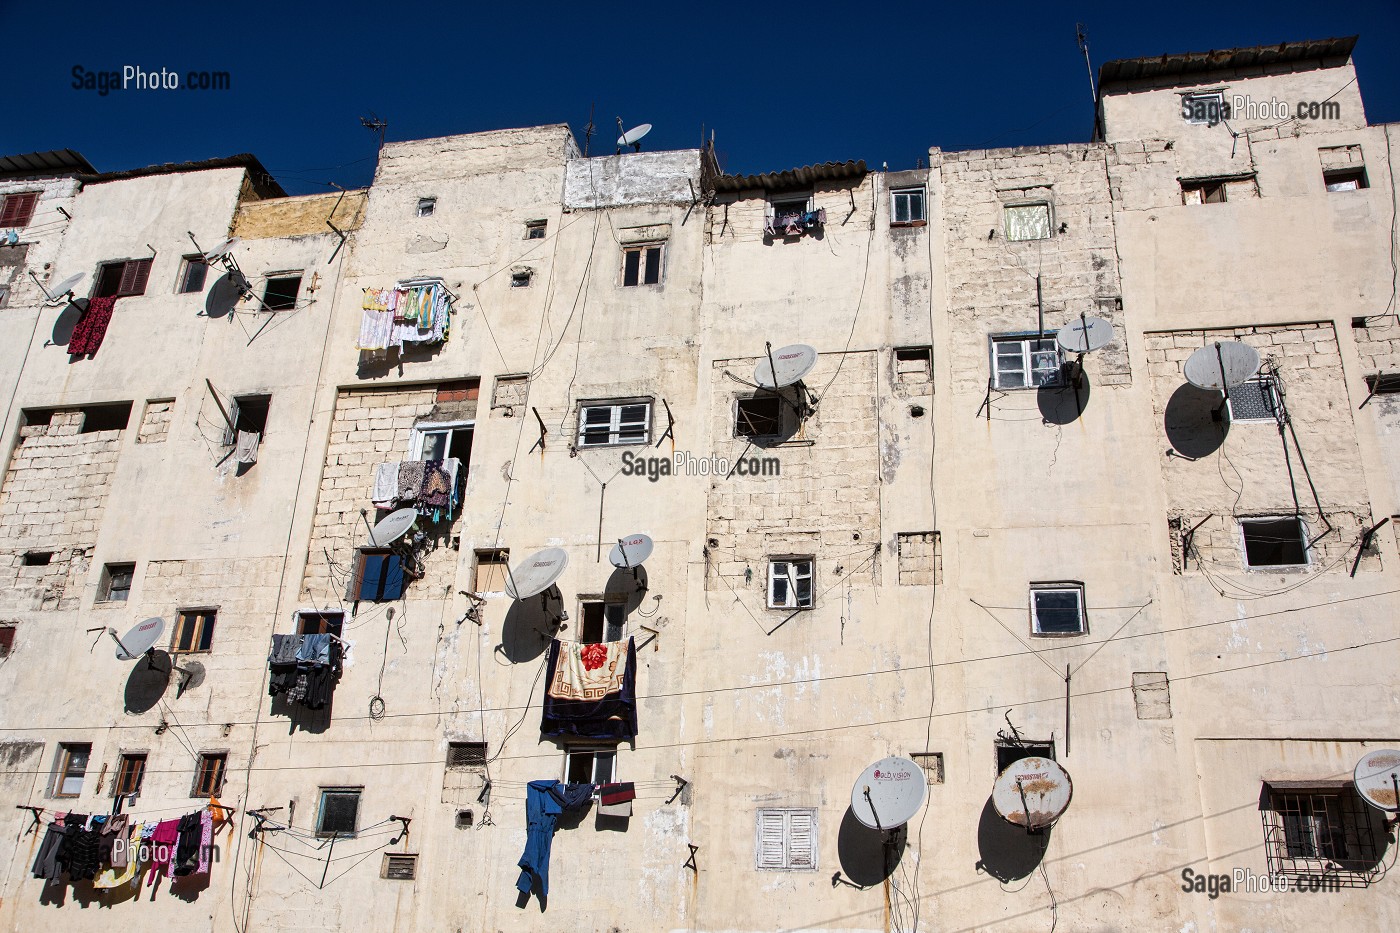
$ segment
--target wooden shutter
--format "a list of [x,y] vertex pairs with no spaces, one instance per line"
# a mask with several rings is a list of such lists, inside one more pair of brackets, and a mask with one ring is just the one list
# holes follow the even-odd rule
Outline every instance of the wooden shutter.
[[38,196],[38,192],[25,192],[6,196],[3,201],[3,208],[0,208],[0,227],[24,227],[30,222]]
[[816,866],[815,825],[815,812],[806,810],[796,810],[787,812],[788,822],[787,847],[787,867],[793,869],[814,870]]
[[120,283],[118,287],[118,296],[131,296],[144,294],[151,268],[152,259],[130,260],[124,263]]
[[239,421],[240,413],[240,407],[237,399],[231,399],[226,407],[226,412],[228,416],[228,421],[225,425],[225,432],[223,438],[223,446],[228,447],[235,446],[237,439],[237,432],[236,427]]
[[787,867],[786,850],[786,813],[781,810],[758,810],[757,825],[757,868],[762,869],[773,869],[780,870]]

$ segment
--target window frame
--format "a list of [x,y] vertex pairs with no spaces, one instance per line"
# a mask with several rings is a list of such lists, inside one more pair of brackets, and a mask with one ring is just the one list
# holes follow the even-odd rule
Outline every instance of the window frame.
[[[536,220],[530,220],[525,222],[525,233],[523,239],[528,240],[539,240],[547,238],[547,233],[548,219],[538,219]],[[539,235],[534,235],[537,231]]]
[[[621,248],[622,252],[621,274],[619,280],[620,287],[629,288],[659,287],[664,284],[667,239],[624,244]],[[651,250],[656,250],[655,281],[648,281],[651,264],[647,255]],[[629,283],[629,258],[632,254],[637,256],[637,267],[634,271],[636,280]]]
[[216,751],[200,752],[189,796],[193,798],[202,798],[217,797],[222,794],[228,771],[228,751]]
[[[789,432],[790,425],[788,418],[789,404],[779,391],[764,390],[753,394],[737,396],[734,401],[732,413],[734,437],[752,441],[767,441],[785,437]],[[746,431],[741,424],[741,414],[745,414],[746,407],[771,404],[777,408],[777,414],[773,418],[758,412],[749,412],[745,418],[753,432]],[[775,430],[768,432],[762,431],[752,415],[756,415],[765,422],[771,421],[775,426]]]
[[[1248,571],[1277,572],[1287,572],[1310,568],[1312,564],[1312,551],[1310,544],[1307,524],[1301,515],[1284,515],[1273,515],[1243,516],[1238,519],[1239,529],[1239,540],[1244,567]],[[1303,561],[1294,563],[1251,563],[1249,555],[1249,536],[1245,525],[1252,524],[1274,523],[1275,522],[1295,522],[1298,532],[1298,540],[1301,546]]]
[[[119,752],[112,788],[112,797],[139,797],[149,759],[149,753],[145,751]],[[128,766],[133,764],[139,765],[135,768],[134,787],[127,788],[128,781],[131,776]]]
[[[782,555],[768,558],[766,608],[778,610],[810,610],[815,608],[815,558],[811,555]],[[787,598],[782,602],[776,602],[774,593],[775,584],[780,578],[778,566],[788,568],[780,577],[785,578]],[[800,583],[805,579],[807,583],[807,595],[804,603],[800,593]],[[801,573],[802,564],[806,564],[806,575]]]
[[[576,745],[572,744],[565,746],[561,781],[568,784],[573,768],[572,763],[575,757],[592,756],[589,766],[589,782],[595,784],[594,799],[599,796],[598,787],[608,783],[616,783],[618,779],[618,745],[582,743]],[[607,756],[608,765],[604,780],[599,780],[599,755]]]
[[[445,762],[446,771],[458,771],[479,772],[485,768],[489,759],[489,744],[484,741],[450,740],[448,746]],[[459,762],[454,762],[454,752],[475,752],[480,751],[479,761],[474,760],[465,763]]]
[[1216,113],[1223,119],[1228,119],[1228,115],[1226,110],[1225,93],[1224,89],[1207,91],[1194,91],[1181,94],[1182,102],[1181,112],[1184,122],[1190,125],[1210,126],[1210,120],[1209,115],[1198,119],[1185,115],[1188,107],[1192,110],[1197,109],[1192,105],[1199,100],[1208,101],[1213,98],[1217,103]]
[[[1223,178],[1193,178],[1179,180],[1182,196],[1182,204],[1188,206],[1200,206],[1208,204],[1229,203],[1228,188],[1231,179]],[[1218,193],[1220,197],[1212,199],[1212,189]],[[1198,198],[1192,200],[1191,194],[1197,194]]]
[[[1379,863],[1385,844],[1377,841],[1378,820],[1383,834],[1386,820],[1360,797],[1351,781],[1340,780],[1298,781],[1266,781],[1262,782],[1259,805],[1267,867],[1271,878],[1326,878],[1335,882],[1336,888],[1367,886],[1380,875]],[[1321,815],[1317,811],[1318,800],[1335,801],[1335,810],[1324,802]],[[1326,824],[1318,823],[1319,814]]]
[[[1040,740],[1022,740],[1018,743],[1014,740],[997,738],[994,742],[994,761],[995,775],[999,775],[1014,762],[1026,757],[1039,757],[1056,761],[1056,749],[1054,739]],[[1016,757],[1010,756],[1013,751]]]
[[[9,192],[0,198],[0,228],[11,229],[23,229],[31,224],[39,201],[43,193],[41,189],[37,190]],[[12,211],[11,204],[25,204],[27,209],[16,209]],[[9,214],[9,222],[3,219]]]
[[425,218],[435,215],[437,196],[422,196],[418,198],[415,210],[415,216],[418,218]]
[[[791,205],[799,203],[803,205],[798,213],[805,214],[814,212],[814,192],[783,193],[771,194],[766,199],[766,220],[771,223],[776,223],[779,213],[779,205]],[[792,210],[788,207],[785,212]]]
[[[364,785],[326,785],[318,787],[318,804],[316,816],[315,835],[319,838],[331,838],[346,839],[358,837],[360,809],[363,798]],[[325,823],[327,798],[332,795],[353,795],[355,799],[355,811],[353,819],[354,828],[347,832],[325,829]]]
[[[472,580],[474,594],[482,595],[507,592],[506,587],[510,577],[508,569],[510,552],[509,548],[474,549]],[[489,583],[492,576],[498,576],[501,584],[498,589],[481,589],[483,582]],[[487,579],[483,579],[482,567],[487,567]]]
[[[819,814],[817,807],[762,807],[755,810],[755,871],[818,871],[820,858]],[[765,838],[765,817],[779,817],[781,821],[782,856],[780,865],[766,857],[764,842]],[[794,837],[793,822],[794,815],[804,816],[807,821],[806,833],[808,844],[805,858],[795,858],[797,841]]]
[[[1325,192],[1330,193],[1340,193],[1369,189],[1369,179],[1364,164],[1359,164],[1353,166],[1324,169],[1322,173]],[[1352,187],[1333,187],[1338,184],[1345,184],[1348,180],[1354,183]]]
[[[927,224],[927,192],[924,186],[890,188],[890,227],[902,227],[923,226]],[[911,215],[903,220],[898,219],[900,198],[916,200],[918,205],[918,217],[913,216],[912,208],[907,212]]]
[[424,455],[428,437],[432,435],[445,435],[442,459],[447,459],[453,447],[454,431],[465,431],[472,434],[469,446],[474,442],[475,419],[438,422],[423,422],[414,425],[410,445],[411,460],[419,461],[430,459]]
[[[212,644],[218,616],[218,607],[192,607],[176,609],[176,619],[168,652],[173,655],[212,653]],[[194,631],[189,640],[192,647],[186,648],[179,647],[182,634],[185,630],[189,617],[194,617]]]
[[1274,379],[1269,375],[1260,373],[1238,385],[1230,388],[1230,395],[1226,403],[1226,412],[1230,424],[1277,424],[1277,415],[1272,413],[1264,417],[1237,417],[1234,410],[1235,396],[1243,386],[1260,386],[1264,402],[1276,413],[1279,409],[1279,395]]
[[[376,603],[393,602],[402,598],[411,578],[402,556],[389,547],[377,548],[361,547],[356,550],[354,566],[349,583],[348,599],[353,602],[367,601]],[[365,594],[367,564],[370,558],[382,561],[376,572],[378,583],[374,593]],[[396,574],[398,578],[396,588],[391,582]]]
[[[298,609],[295,613],[295,631],[296,635],[321,634],[330,634],[339,638],[343,629],[346,614],[340,610]],[[313,619],[318,619],[315,630],[311,630],[309,623]]]
[[[654,396],[581,401],[578,404],[576,443],[577,449],[629,446],[649,446],[653,428]],[[587,412],[594,410],[610,409],[611,413],[608,422],[607,440],[602,442],[589,442]],[[644,429],[640,437],[623,437],[623,428],[627,425],[637,425],[637,421],[622,421],[623,409],[635,406],[645,406]],[[598,433],[595,425],[594,434]]]
[[[208,281],[209,264],[200,253],[183,255],[182,257],[176,284],[175,293],[180,295],[193,294],[202,294]],[[199,280],[197,287],[190,287],[191,272],[195,269],[200,269]]]
[[[1047,198],[1037,200],[1021,200],[1002,203],[1002,219],[1004,236],[1007,242],[1037,242],[1054,238],[1054,218],[1055,214],[1053,204]],[[1014,237],[1012,235],[1011,212],[1029,208],[1044,208],[1046,220],[1046,236],[1022,237]]]
[[[1063,353],[1053,333],[1048,331],[1043,337],[1037,332],[1027,332],[989,335],[989,355],[993,389],[1000,391],[1013,391],[1061,387],[1065,385]],[[1025,384],[1017,386],[1001,384],[1002,372],[997,364],[1000,357],[997,346],[1019,343],[1021,347],[1021,361],[1024,368],[1018,371],[1023,373]],[[1051,352],[1043,348],[1031,349],[1031,342],[1039,344],[1046,344],[1053,348],[1056,362],[1053,381],[1034,382],[1036,355]]]
[[[263,310],[275,313],[297,310],[305,278],[305,270],[291,270],[284,272],[271,273],[264,276],[263,292],[260,303]],[[274,283],[283,283],[296,280],[296,289],[289,295],[278,293],[278,304],[274,305],[269,299],[271,295]]]
[[[99,262],[90,297],[110,297],[117,298],[134,297],[144,295],[148,286],[153,257],[138,258]],[[120,272],[116,276],[116,287],[109,290],[112,271],[119,268]]]
[[[1051,638],[1080,636],[1089,634],[1084,583],[1077,581],[1031,582],[1029,589],[1030,634],[1034,637],[1044,637]],[[1041,631],[1041,623],[1037,606],[1037,593],[1073,593],[1077,599],[1078,631]]]
[[[135,562],[114,562],[104,564],[99,586],[97,603],[125,603],[129,601],[134,582],[136,566]],[[124,591],[113,586],[114,579],[121,573],[125,573],[127,577]],[[113,598],[113,593],[118,591],[126,593],[120,598]]]
[[[75,799],[81,797],[87,771],[90,766],[93,747],[92,743],[75,743],[65,742],[59,744],[54,761],[50,797],[58,799]],[[79,753],[83,756],[82,770],[75,772],[72,765]],[[65,785],[74,778],[77,782],[77,789],[70,793],[65,790]]]

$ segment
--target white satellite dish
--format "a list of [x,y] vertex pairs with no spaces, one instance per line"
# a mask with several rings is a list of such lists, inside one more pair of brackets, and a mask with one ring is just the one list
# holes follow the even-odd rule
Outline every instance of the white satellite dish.
[[379,521],[371,529],[365,547],[376,548],[388,546],[403,536],[412,526],[419,516],[417,510],[411,507],[397,510]]
[[241,245],[241,239],[237,237],[232,237],[224,241],[217,246],[209,250],[203,254],[206,261],[211,263],[221,259],[234,249]]
[[624,146],[633,146],[636,150],[640,151],[639,141],[651,131],[652,125],[648,123],[642,124],[626,132],[618,138],[617,145],[620,148]]
[[1183,372],[1188,382],[1201,389],[1223,391],[1247,381],[1259,371],[1261,363],[1259,353],[1253,348],[1239,341],[1217,341],[1193,352],[1184,365]]
[[851,810],[862,824],[872,829],[891,830],[906,824],[923,805],[927,794],[927,780],[921,768],[914,762],[906,758],[892,756],[880,760],[865,769],[852,787]]
[[516,569],[509,574],[506,583],[506,591],[513,599],[522,600],[542,593],[556,582],[568,565],[568,554],[562,548],[547,548],[530,556]]
[[1027,757],[1013,762],[997,777],[992,794],[992,802],[999,815],[1009,822],[1032,831],[1048,828],[1065,812],[1071,800],[1073,788],[1069,775],[1058,763],[1049,758]]
[[760,387],[774,389],[785,387],[800,381],[815,365],[818,355],[814,348],[801,344],[794,344],[771,351],[771,364],[767,354],[760,359],[754,370],[754,380]]
[[129,661],[135,660],[151,650],[164,631],[165,621],[159,617],[152,617],[136,625],[120,638],[117,637],[115,629],[108,629],[108,633],[117,641],[118,647],[115,654],[118,660]]
[[1354,783],[1357,791],[1368,804],[1381,810],[1392,813],[1400,812],[1400,800],[1396,797],[1400,789],[1400,751],[1392,749],[1379,749],[1367,753],[1357,764],[1354,770]]
[[638,533],[623,538],[612,549],[609,556],[610,563],[615,567],[622,569],[630,569],[638,567],[651,555],[654,549],[654,542],[648,535]]
[[1075,353],[1088,353],[1102,348],[1113,340],[1113,325],[1106,320],[1096,317],[1083,317],[1072,322],[1060,330],[1057,335],[1057,342],[1064,351]]
[[48,303],[55,305],[64,301],[71,299],[74,287],[78,285],[84,278],[84,273],[77,273],[61,281],[50,291],[46,289]]

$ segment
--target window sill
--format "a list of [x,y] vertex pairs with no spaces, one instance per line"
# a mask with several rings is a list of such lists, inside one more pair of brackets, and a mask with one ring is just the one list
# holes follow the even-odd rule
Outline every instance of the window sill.
[[578,451],[624,447],[645,447],[650,444],[650,440],[640,440],[638,441],[628,441],[603,444],[588,444],[576,443],[575,448]]
[[927,226],[927,220],[920,220],[916,221],[891,221],[889,225],[892,228],[910,228],[923,227]]
[[197,655],[207,655],[212,654],[212,649],[201,649],[181,650],[170,648],[165,653],[174,656]]
[[1034,638],[1069,638],[1086,636],[1090,633],[1086,630],[1074,632],[1041,632],[1033,631],[1029,634]]
[[128,605],[128,600],[117,600],[107,599],[105,600],[96,600],[93,604],[93,609],[103,609],[122,608]]
[[806,606],[781,606],[767,605],[766,610],[774,612],[799,612],[812,611],[815,607],[810,605]]

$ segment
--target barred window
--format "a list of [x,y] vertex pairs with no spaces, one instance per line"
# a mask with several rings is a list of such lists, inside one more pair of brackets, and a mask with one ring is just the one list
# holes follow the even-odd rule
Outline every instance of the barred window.
[[1302,782],[1298,781],[1270,781],[1263,784],[1260,804],[1269,873],[1274,876],[1325,876],[1345,887],[1366,886],[1379,876],[1380,840],[1384,838],[1384,818],[1361,799],[1349,781]]

